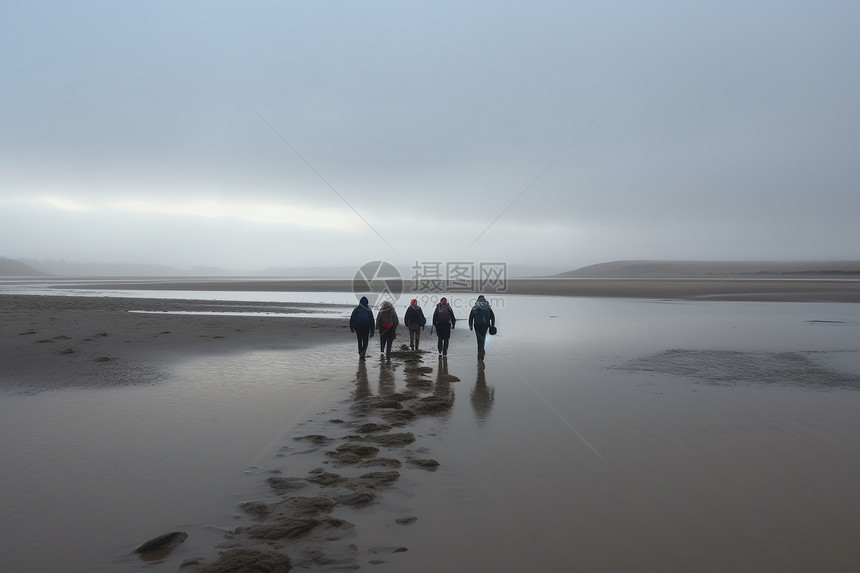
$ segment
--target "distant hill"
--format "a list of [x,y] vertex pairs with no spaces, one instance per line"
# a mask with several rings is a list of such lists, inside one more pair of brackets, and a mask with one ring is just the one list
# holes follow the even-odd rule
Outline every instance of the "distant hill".
[[824,277],[833,278],[843,276],[847,278],[860,278],[860,261],[802,262],[734,261],[665,261],[632,260],[601,263],[554,275],[553,278],[671,278],[750,277]]
[[25,260],[26,264],[38,271],[48,275],[72,277],[79,276],[170,276],[189,275],[188,271],[182,272],[177,269],[167,266],[143,264],[81,263],[58,260]]
[[25,264],[15,260],[3,257],[0,257],[0,276],[12,277],[13,276],[44,276],[45,274]]

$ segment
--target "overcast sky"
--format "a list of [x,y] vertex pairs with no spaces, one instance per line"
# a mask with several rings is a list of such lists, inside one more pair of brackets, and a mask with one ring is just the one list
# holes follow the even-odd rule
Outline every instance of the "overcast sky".
[[471,1],[90,2],[11,1],[0,8],[0,256],[87,262],[140,262],[178,266],[213,265],[239,270],[298,265],[359,265],[366,261],[500,261],[558,266],[560,271],[613,259],[860,259],[860,2],[677,1],[673,2]]

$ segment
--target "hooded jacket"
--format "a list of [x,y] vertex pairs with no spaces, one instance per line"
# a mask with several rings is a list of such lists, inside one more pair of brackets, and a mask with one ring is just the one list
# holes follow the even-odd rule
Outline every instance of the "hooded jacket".
[[374,318],[372,310],[369,307],[369,302],[367,297],[362,297],[359,302],[359,306],[355,307],[351,315],[349,326],[351,331],[358,329],[372,330],[374,325]]
[[[445,304],[441,302],[436,305],[432,320],[432,324],[436,327],[437,332],[441,331],[446,332],[450,328],[454,328],[456,321],[453,310],[446,300]],[[440,319],[439,313],[443,309],[447,311],[448,316],[448,320]]]
[[404,318],[404,323],[407,328],[416,329],[420,327],[424,327],[426,323],[426,319],[420,306],[410,304],[405,313]]
[[377,316],[376,323],[376,327],[379,331],[390,328],[395,330],[399,323],[396,311],[389,301],[384,301]]
[[495,325],[495,316],[493,311],[488,302],[483,295],[480,295],[470,312],[468,320],[470,329],[474,327],[481,328],[487,328]]

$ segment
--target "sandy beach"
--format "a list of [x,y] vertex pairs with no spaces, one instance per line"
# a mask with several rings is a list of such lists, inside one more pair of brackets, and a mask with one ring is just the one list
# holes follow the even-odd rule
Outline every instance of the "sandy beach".
[[[475,364],[472,338],[462,319],[452,338],[452,355],[441,361],[425,333],[424,352],[398,351],[388,360],[358,361],[344,320],[290,317],[302,304],[249,303],[96,297],[3,295],[0,328],[3,390],[17,396],[72,389],[100,392],[119,387],[169,388],[177,364],[219,369],[236,355],[240,369],[293,355],[278,367],[300,380],[330,385],[335,400],[292,423],[247,473],[250,486],[235,503],[233,520],[208,529],[170,521],[153,534],[187,530],[189,537],[169,536],[153,550],[114,561],[113,570],[218,572],[365,569],[376,571],[496,570],[647,571],[724,570],[843,571],[860,563],[852,539],[860,503],[852,484],[860,475],[857,447],[860,379],[855,332],[860,319],[856,304],[762,302],[682,302],[691,287],[681,284],[676,305],[657,299],[593,303],[570,297],[514,297],[499,313],[507,319],[485,366]],[[790,300],[853,300],[852,288],[823,288],[811,281],[799,296],[796,284]],[[159,314],[177,311],[282,311],[278,317]],[[770,293],[769,301],[783,301],[786,293]],[[226,413],[242,407],[214,404]],[[128,539],[129,550],[147,538]],[[566,319],[577,327],[564,336]],[[242,383],[240,373],[225,375]]]
[[[270,303],[244,302],[240,305],[207,301],[91,297],[4,295],[0,300],[0,352],[3,358],[3,386],[17,385],[40,390],[74,387],[106,387],[118,385],[150,383],[162,376],[158,368],[173,360],[196,354],[219,354],[254,349],[285,349],[306,347],[329,341],[343,332],[344,325],[322,318],[292,318],[289,313],[303,310],[301,303],[291,303],[290,308]],[[281,312],[287,322],[255,316],[168,314],[175,311],[192,312]]]

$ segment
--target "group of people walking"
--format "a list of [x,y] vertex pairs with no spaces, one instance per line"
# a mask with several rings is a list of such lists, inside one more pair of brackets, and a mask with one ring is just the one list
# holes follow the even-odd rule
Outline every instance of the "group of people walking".
[[[380,338],[380,350],[383,357],[389,358],[399,321],[396,311],[390,301],[384,301],[375,319],[367,298],[362,296],[350,319],[350,331],[356,334],[358,341],[358,352],[361,360],[365,359],[370,338],[378,331]],[[479,361],[485,358],[485,345],[487,333],[495,334],[495,315],[487,300],[481,294],[470,312],[468,320],[469,328],[476,333]],[[443,297],[437,305],[432,316],[431,333],[435,330],[437,337],[437,347],[440,358],[447,356],[451,331],[455,328],[456,318],[447,298]],[[423,310],[418,304],[417,299],[412,299],[404,315],[403,322],[410,334],[410,348],[415,351],[419,350],[420,335],[427,322]]]

